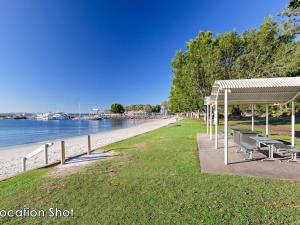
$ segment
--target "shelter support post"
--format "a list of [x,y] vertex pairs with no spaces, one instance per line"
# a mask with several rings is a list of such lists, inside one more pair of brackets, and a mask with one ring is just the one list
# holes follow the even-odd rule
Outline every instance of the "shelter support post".
[[266,108],[266,126],[265,135],[268,136],[269,134],[269,107],[267,103]]
[[228,163],[228,104],[227,99],[228,91],[226,88],[224,91],[224,164],[227,165]]
[[251,108],[251,113],[252,123],[251,130],[254,131],[254,106],[252,103]]
[[291,120],[291,124],[292,122],[291,127],[292,125],[291,130],[292,134],[291,135],[292,141],[291,139],[292,146],[295,146],[295,105],[294,101],[292,101],[292,105],[291,114],[292,112],[291,118],[292,116]]
[[216,100],[215,105],[215,116],[214,114],[215,120],[214,119],[215,124],[215,149],[219,148],[218,147],[218,104]]
[[209,131],[210,133],[210,140],[212,140],[212,122],[213,112],[213,108],[211,104],[210,106],[210,119],[209,117],[210,127]]
[[206,118],[207,132],[207,136],[209,133],[209,105],[207,105],[206,110]]

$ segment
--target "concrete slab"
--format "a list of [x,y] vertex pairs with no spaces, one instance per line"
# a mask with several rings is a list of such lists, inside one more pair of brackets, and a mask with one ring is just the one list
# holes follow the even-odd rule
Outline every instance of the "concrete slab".
[[287,159],[280,161],[262,161],[260,160],[267,157],[267,153],[261,152],[255,152],[252,156],[257,160],[251,161],[244,161],[245,153],[240,152],[238,153],[239,146],[234,143],[232,138],[229,139],[228,144],[229,148],[228,155],[228,159],[229,165],[224,165],[224,139],[221,137],[219,137],[219,148],[215,150],[215,146],[214,139],[209,141],[209,135],[202,133],[197,133],[197,140],[199,153],[201,172],[213,173],[218,174],[225,174],[243,176],[248,176],[279,179],[286,180],[300,181],[300,163],[288,163]]

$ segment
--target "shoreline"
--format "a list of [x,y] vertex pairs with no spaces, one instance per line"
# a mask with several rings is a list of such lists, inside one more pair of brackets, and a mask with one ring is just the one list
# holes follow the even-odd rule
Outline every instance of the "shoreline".
[[[27,145],[49,142],[64,140],[70,138],[96,134],[101,132],[105,132],[113,130],[127,128],[132,126],[136,126],[143,123],[146,123],[156,119],[149,119],[151,118],[145,119],[130,119],[122,118],[122,119],[119,120],[127,120],[130,124],[132,121],[138,121],[137,124],[134,124],[117,127],[113,127],[110,129],[101,129],[94,131],[90,131],[86,130],[83,131],[79,134],[75,132],[71,134],[61,135],[60,136],[62,137],[54,137],[47,139],[45,137],[34,140],[29,141],[21,143],[17,143],[13,144],[12,143],[8,143],[8,145],[0,145],[0,152],[4,150],[5,150],[17,147],[21,147]],[[49,121],[58,121],[56,122],[65,121],[72,121],[77,122],[80,120],[48,120],[46,121],[29,119],[25,119],[21,121],[37,121],[44,123],[45,121],[45,123]],[[120,119],[112,119],[106,118],[108,119],[103,119],[103,121],[109,121],[118,120]],[[8,119],[10,120],[0,120],[0,122],[3,121],[19,121],[21,120]],[[85,122],[88,121],[93,121],[91,120],[81,120]]]
[[[139,124],[135,126],[107,131],[98,132],[91,135],[91,145],[93,150],[104,146],[136,136],[159,128],[167,125],[176,121],[174,117],[167,119],[158,119],[150,120],[144,123]],[[16,175],[22,172],[21,161],[22,158],[39,147],[47,141],[42,142],[21,145],[5,147],[0,150],[0,180]],[[73,157],[77,155],[85,153],[87,150],[87,135],[83,135],[79,136],[75,136],[49,141],[55,144],[49,148],[48,152],[48,156],[49,164],[50,164],[60,161],[60,141],[63,140],[65,141],[66,149],[66,158]],[[40,167],[44,165],[43,152],[42,152],[27,161],[26,167],[30,170]]]
[[159,120],[157,119],[148,119],[143,122],[139,124],[128,127],[112,128],[114,129],[108,130],[99,131],[83,134],[74,135],[58,138],[41,141],[27,143],[21,144],[17,144],[13,145],[5,146],[0,147],[0,159],[1,157],[1,152],[4,151],[8,151],[15,148],[29,147],[32,146],[39,146],[47,142],[56,142],[69,139],[81,137],[89,135],[94,135],[102,133],[104,133],[116,130],[124,129],[138,126],[138,125],[150,122],[154,120]]

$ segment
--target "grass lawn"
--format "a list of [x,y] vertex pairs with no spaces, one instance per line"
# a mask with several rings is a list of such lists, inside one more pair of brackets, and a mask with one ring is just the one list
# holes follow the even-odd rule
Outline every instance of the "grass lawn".
[[199,121],[185,120],[176,125],[170,125],[148,133],[106,147],[105,149],[117,151],[121,155],[111,160],[94,163],[78,173],[66,177],[54,178],[47,175],[52,168],[36,170],[0,183],[0,209],[14,209],[26,207],[44,209],[55,207],[67,209],[74,208],[75,216],[71,218],[0,218],[0,224],[120,224],[160,224],[164,225],[175,224],[271,224],[300,224],[300,184],[276,180],[206,174],[200,172],[197,147],[195,138],[197,132],[206,130],[205,125]]

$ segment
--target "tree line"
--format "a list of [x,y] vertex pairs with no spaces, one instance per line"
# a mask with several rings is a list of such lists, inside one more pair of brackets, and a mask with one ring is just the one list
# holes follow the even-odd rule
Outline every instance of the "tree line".
[[245,79],[267,77],[286,77],[300,75],[300,43],[296,38],[300,33],[299,19],[300,11],[300,0],[291,0],[286,9],[279,15],[280,20],[277,23],[272,16],[264,20],[259,29],[249,29],[241,34],[235,31],[214,35],[211,31],[201,32],[193,39],[186,44],[186,50],[178,50],[171,64],[173,70],[172,85],[169,100],[169,109],[173,112],[188,112],[192,111],[203,110],[204,97],[210,95],[211,88],[215,80],[232,79]]
[[161,105],[157,105],[143,104],[137,104],[133,105],[130,105],[125,107],[126,111],[138,111],[155,112],[160,112],[161,107],[159,106]]
[[161,109],[160,105],[141,104],[129,105],[124,107],[123,105],[118,103],[115,103],[111,105],[111,107],[110,111],[113,113],[124,113],[126,111],[143,111],[148,112],[159,113]]

